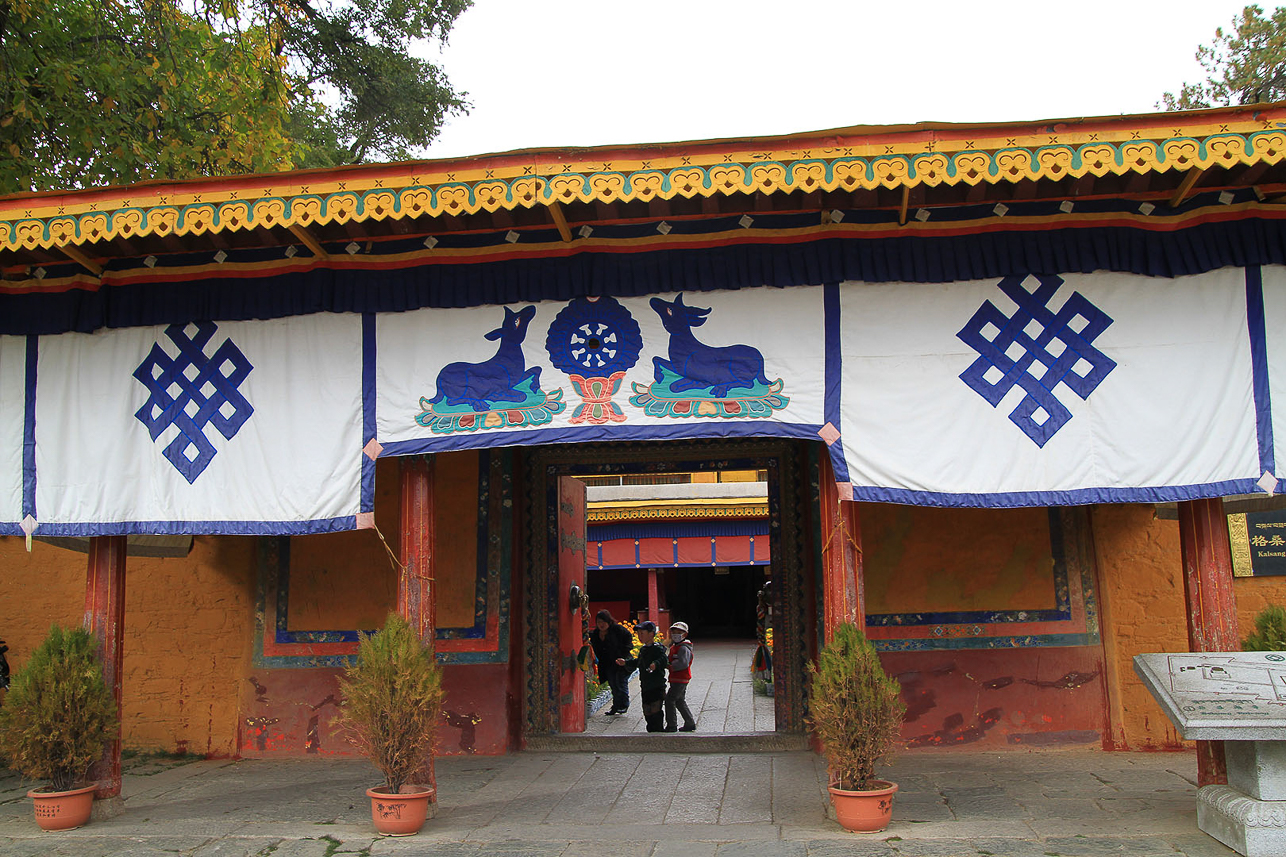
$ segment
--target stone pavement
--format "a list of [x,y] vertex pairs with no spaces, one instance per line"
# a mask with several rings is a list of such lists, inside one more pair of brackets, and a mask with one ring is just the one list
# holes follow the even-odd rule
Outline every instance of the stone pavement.
[[[717,640],[696,642],[696,659],[693,666],[693,678],[688,688],[686,700],[697,721],[700,735],[727,734],[771,733],[775,730],[774,699],[753,689],[752,664],[757,645],[754,640]],[[599,708],[588,718],[585,734],[613,736],[636,733],[647,734],[641,708],[638,671],[630,679],[630,709],[625,715],[607,717],[605,708]]]
[[724,754],[592,753],[526,752],[505,757],[446,758],[438,761],[440,809],[419,836],[383,839],[372,831],[364,789],[378,779],[365,761],[325,759],[209,761],[133,766],[124,777],[125,813],[63,834],[44,833],[35,826],[25,788],[14,778],[0,776],[0,853],[7,857],[159,857],[167,854],[188,857],[339,857],[343,855],[418,855],[522,857],[756,857],[763,854],[796,857],[1099,857],[1103,855],[1225,857],[1234,853],[1195,828],[1195,760],[1191,753],[1106,753],[1095,750],[980,752],[966,749],[905,752],[885,774],[900,784],[891,827],[880,834],[851,835],[827,817],[824,762],[812,752]]

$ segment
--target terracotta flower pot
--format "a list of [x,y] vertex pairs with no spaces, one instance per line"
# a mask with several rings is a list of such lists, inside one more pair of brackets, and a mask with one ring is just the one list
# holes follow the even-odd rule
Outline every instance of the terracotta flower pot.
[[53,791],[47,786],[28,791],[28,796],[33,799],[35,820],[42,829],[49,831],[66,830],[80,827],[89,821],[93,804],[96,782],[76,789],[60,792]]
[[887,827],[890,821],[894,795],[898,789],[897,784],[886,781],[876,781],[877,789],[854,791],[840,789],[832,785],[828,787],[839,823],[848,830],[865,833],[882,831]]
[[416,834],[422,827],[426,819],[429,801],[435,791],[432,787],[406,784],[397,795],[388,792],[385,785],[368,789],[366,793],[371,799],[371,813],[374,826],[381,835],[394,836],[407,836]]

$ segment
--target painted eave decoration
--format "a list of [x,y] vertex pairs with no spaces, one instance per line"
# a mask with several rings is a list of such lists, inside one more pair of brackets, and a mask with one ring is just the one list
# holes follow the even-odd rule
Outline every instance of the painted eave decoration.
[[733,519],[752,518],[767,518],[769,513],[767,500],[753,501],[742,498],[729,498],[724,500],[707,499],[696,503],[690,501],[672,500],[591,503],[587,505],[587,522],[598,523],[662,519],[702,519],[725,518]]
[[1207,169],[1278,164],[1286,154],[1286,105],[1273,104],[1177,113],[984,125],[928,123],[907,126],[855,127],[790,136],[583,149],[541,149],[459,159],[173,182],[147,182],[131,186],[61,193],[15,195],[0,199],[0,251],[68,250],[112,240],[225,234],[262,229],[304,230],[313,227],[546,208],[566,241],[574,240],[559,205],[786,194],[902,190],[903,222],[908,194],[918,188],[993,186],[1070,178],[1181,173],[1193,184]]

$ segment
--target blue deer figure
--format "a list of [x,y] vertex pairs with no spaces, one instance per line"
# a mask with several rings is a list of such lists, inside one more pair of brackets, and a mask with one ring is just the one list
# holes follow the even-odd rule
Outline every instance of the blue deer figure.
[[680,292],[673,302],[654,297],[649,303],[660,317],[664,328],[670,334],[668,360],[657,357],[653,358],[656,382],[663,381],[663,369],[680,376],[669,388],[675,392],[710,388],[714,397],[724,397],[733,387],[751,387],[757,382],[768,386],[762,354],[756,348],[742,344],[717,347],[703,344],[694,337],[692,328],[704,324],[711,309],[685,306]]
[[505,319],[502,326],[485,334],[486,340],[499,340],[500,344],[494,356],[481,363],[456,362],[444,366],[437,376],[437,394],[429,401],[431,405],[444,401],[449,405],[469,405],[474,411],[481,412],[490,410],[494,401],[523,402],[528,394],[518,388],[530,379],[532,390],[539,390],[540,367],[525,368],[525,359],[521,346],[526,336],[528,325],[536,312],[536,306],[528,306],[516,312],[504,307]]

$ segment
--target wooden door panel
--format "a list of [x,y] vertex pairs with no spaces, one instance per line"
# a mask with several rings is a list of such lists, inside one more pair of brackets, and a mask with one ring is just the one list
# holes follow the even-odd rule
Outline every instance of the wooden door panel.
[[582,620],[579,606],[572,605],[572,586],[584,591],[586,578],[586,491],[584,483],[572,477],[561,476],[558,488],[558,581],[559,626],[558,645],[559,671],[559,727],[561,732],[583,732],[586,724],[585,679],[577,664],[576,656],[582,645]]

